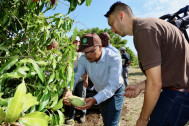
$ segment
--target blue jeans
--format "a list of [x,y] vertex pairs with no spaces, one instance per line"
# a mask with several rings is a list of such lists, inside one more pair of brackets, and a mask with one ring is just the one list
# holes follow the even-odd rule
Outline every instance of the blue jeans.
[[156,106],[153,111],[151,115],[150,120],[148,124],[148,126],[184,126],[189,120],[189,93],[185,92],[180,92],[172,90],[167,89],[163,89],[163,90],[160,95],[159,99]]
[[124,92],[124,86],[122,86],[115,92],[114,96],[113,96],[107,100],[101,103],[100,104],[100,111],[103,118],[103,120],[104,126],[118,126],[120,119],[122,109],[124,98],[124,96],[122,96]]

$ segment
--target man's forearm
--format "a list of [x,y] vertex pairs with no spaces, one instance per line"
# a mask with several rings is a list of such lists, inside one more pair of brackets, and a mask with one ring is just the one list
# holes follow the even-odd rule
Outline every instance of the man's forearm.
[[148,121],[151,114],[157,102],[160,95],[161,89],[161,87],[159,86],[155,86],[152,84],[146,84],[146,87],[144,95],[144,102],[142,110],[140,115],[140,119]]

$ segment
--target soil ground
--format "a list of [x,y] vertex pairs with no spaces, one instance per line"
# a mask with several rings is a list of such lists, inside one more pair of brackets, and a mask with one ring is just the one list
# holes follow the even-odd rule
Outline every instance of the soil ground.
[[[124,106],[123,104],[122,112],[120,120],[120,126],[134,126],[139,116],[143,103],[143,99],[144,93],[142,92],[138,97],[129,99],[130,98],[125,98],[124,101]],[[85,123],[79,123],[76,119],[74,126],[103,126],[102,117],[100,114],[100,113],[98,108],[95,108],[87,110],[86,120]],[[145,80],[145,76],[144,75],[139,68],[140,67],[130,67],[129,74],[129,75],[128,79],[130,84],[135,84],[143,80]]]

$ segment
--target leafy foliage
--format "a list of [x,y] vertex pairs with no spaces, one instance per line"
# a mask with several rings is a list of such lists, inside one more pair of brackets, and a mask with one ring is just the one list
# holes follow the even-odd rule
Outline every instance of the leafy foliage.
[[0,106],[0,123],[2,123],[2,122],[6,124],[12,124],[16,122],[16,120],[18,120],[22,123],[20,124],[31,125],[36,125],[47,126],[48,124],[49,117],[44,113],[40,112],[35,112],[27,114],[26,113],[23,117],[21,113],[22,112],[27,109],[34,105],[38,104],[36,97],[34,97],[30,94],[26,94],[26,88],[24,80],[17,88],[17,89],[14,96],[10,101],[8,105],[9,106],[5,108],[6,114],[4,111]]
[[[3,106],[0,110],[0,122],[13,123],[19,118],[19,124],[49,125],[46,114],[48,114],[50,118],[50,125],[58,125],[64,123],[62,96],[65,87],[70,83],[73,85],[73,61],[75,54],[75,47],[67,36],[67,33],[71,31],[73,23],[73,20],[66,14],[57,13],[48,17],[43,16],[45,12],[51,9],[55,9],[59,1],[54,2],[54,0],[0,0],[0,15],[2,19],[0,22],[0,90],[0,105]],[[68,0],[70,4],[68,12],[69,13],[75,9],[77,5],[81,5],[86,1],[86,5],[89,6],[92,0]],[[58,47],[47,51],[47,46],[53,42],[58,42]],[[75,28],[72,36],[77,36],[77,28]],[[30,94],[26,94],[26,89],[32,93]],[[40,123],[38,117],[44,119]],[[2,110],[6,110],[6,117]],[[30,118],[34,118],[33,124]],[[22,103],[24,98],[26,103]],[[21,113],[25,114],[23,117]],[[50,4],[54,4],[54,6]],[[18,117],[22,116],[22,118]]]

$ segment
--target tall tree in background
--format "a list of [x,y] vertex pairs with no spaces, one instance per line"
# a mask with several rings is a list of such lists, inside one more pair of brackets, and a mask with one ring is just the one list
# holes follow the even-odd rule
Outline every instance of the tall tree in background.
[[122,46],[126,48],[127,53],[130,55],[131,61],[131,65],[137,65],[138,63],[138,61],[135,54],[134,53],[130,48],[126,46],[127,42],[127,40],[126,39],[122,39],[119,35],[112,33],[110,29],[106,28],[104,29],[100,29],[97,27],[95,28],[83,30],[85,29],[83,29],[79,31],[77,32],[79,33],[77,33],[79,37],[81,37],[86,34],[89,33],[95,33],[99,35],[101,32],[107,32],[110,36],[111,40],[110,38],[110,43],[119,50]]

